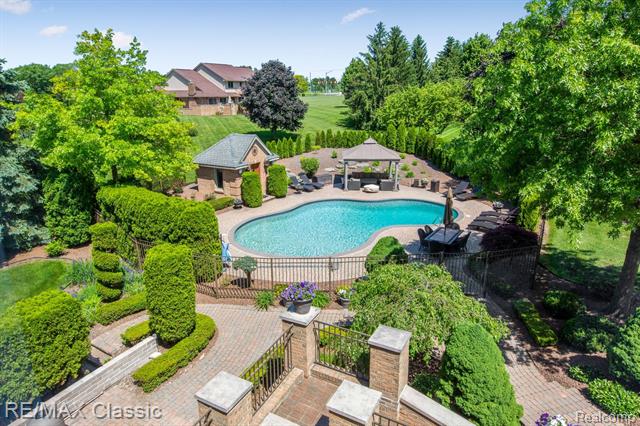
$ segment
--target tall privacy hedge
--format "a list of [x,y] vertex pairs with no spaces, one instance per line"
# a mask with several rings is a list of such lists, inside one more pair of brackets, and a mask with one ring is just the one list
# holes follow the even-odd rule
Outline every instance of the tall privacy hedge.
[[163,341],[170,344],[180,341],[191,333],[195,325],[195,281],[192,261],[193,257],[190,249],[184,245],[175,245],[166,243],[155,246],[148,251],[145,261],[143,278],[146,291],[147,310],[149,314],[150,328]]
[[253,172],[248,172],[250,171],[242,173],[241,192],[241,197],[245,205],[252,208],[259,207],[262,205],[262,190],[259,173]]
[[156,243],[164,242],[188,245],[194,255],[194,265],[197,274],[211,275],[216,270],[216,261],[220,260],[221,246],[219,239],[218,224],[214,209],[209,203],[182,199],[177,197],[169,197],[140,187],[121,186],[123,187],[103,187],[98,191],[97,201],[104,218],[112,221],[119,225],[118,244],[118,254],[131,259],[132,253],[131,246],[126,237],[127,233],[132,237]]
[[89,227],[92,220],[94,205],[94,188],[92,180],[75,173],[61,173],[48,176],[43,183],[43,197],[45,212],[45,223],[52,237],[63,242],[69,246],[80,245],[90,240]]
[[98,293],[104,302],[109,302],[117,300],[121,297],[124,284],[124,274],[120,266],[118,254],[116,254],[117,246],[117,237],[118,227],[112,222],[103,222],[91,226],[90,230],[92,237],[92,255],[96,276]]
[[289,179],[286,172],[286,168],[282,165],[275,164],[268,167],[267,186],[267,193],[276,197],[277,198],[282,198],[287,195],[288,187],[288,181]]
[[41,395],[46,391],[64,383],[68,377],[76,377],[80,369],[82,361],[89,355],[90,347],[88,338],[89,327],[82,314],[81,303],[63,291],[51,290],[20,301],[9,308],[0,320],[0,401],[28,401]]

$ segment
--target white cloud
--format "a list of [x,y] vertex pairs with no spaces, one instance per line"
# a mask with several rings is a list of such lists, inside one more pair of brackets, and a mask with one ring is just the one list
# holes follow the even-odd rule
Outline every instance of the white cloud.
[[363,16],[374,13],[376,11],[365,7],[352,11],[342,17],[341,23],[344,24],[349,23],[358,19]]
[[0,10],[19,15],[28,13],[31,9],[32,5],[30,0],[0,0]]
[[116,48],[125,49],[129,48],[130,43],[133,41],[134,37],[133,35],[118,31],[115,31],[114,34],[113,39],[113,43]]
[[53,25],[44,28],[40,30],[39,34],[46,37],[52,37],[60,35],[64,33],[69,29],[66,25]]

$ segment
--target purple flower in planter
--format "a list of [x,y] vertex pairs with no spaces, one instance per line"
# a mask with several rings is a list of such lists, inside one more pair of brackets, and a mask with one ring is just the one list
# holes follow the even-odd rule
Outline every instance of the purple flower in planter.
[[300,282],[292,283],[280,294],[281,298],[288,301],[304,301],[313,300],[315,297],[315,292],[317,291],[317,287],[316,283],[305,281]]

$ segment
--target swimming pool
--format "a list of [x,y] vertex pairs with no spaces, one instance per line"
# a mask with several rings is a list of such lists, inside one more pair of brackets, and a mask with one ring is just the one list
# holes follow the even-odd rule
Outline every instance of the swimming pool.
[[[240,225],[233,234],[235,243],[253,252],[269,255],[302,257],[315,256],[327,256],[352,251],[366,242],[374,233],[382,228],[395,225],[413,225],[436,224],[443,222],[444,205],[425,201],[402,199],[401,200],[377,201],[332,200],[313,202],[288,211],[255,219]],[[458,214],[454,210],[454,218]]]

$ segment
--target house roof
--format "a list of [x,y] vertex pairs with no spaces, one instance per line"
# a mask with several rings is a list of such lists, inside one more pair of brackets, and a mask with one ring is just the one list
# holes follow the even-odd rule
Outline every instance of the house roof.
[[240,67],[227,64],[209,63],[201,63],[201,65],[213,72],[217,74],[221,77],[226,81],[245,81],[253,76],[253,71],[250,67],[244,66],[240,66]]
[[394,151],[378,144],[374,139],[370,138],[361,144],[352,148],[345,150],[342,155],[343,161],[400,161],[400,156]]
[[[196,71],[188,69],[172,69],[169,73],[173,72],[187,84],[191,81],[196,87],[196,93],[194,97],[227,97],[228,93],[223,90]],[[164,89],[167,91],[173,93],[178,97],[188,97],[188,90],[178,90]]]
[[255,142],[264,150],[267,155],[267,161],[276,161],[279,157],[270,151],[257,135],[253,134],[242,134],[232,133],[204,151],[196,155],[193,162],[200,165],[229,169],[240,169],[249,166],[244,160]]

